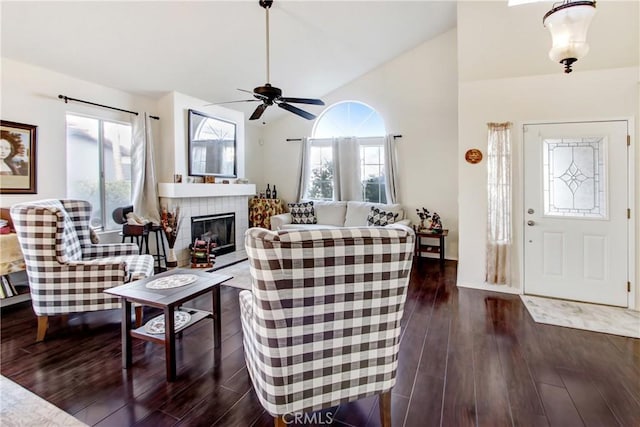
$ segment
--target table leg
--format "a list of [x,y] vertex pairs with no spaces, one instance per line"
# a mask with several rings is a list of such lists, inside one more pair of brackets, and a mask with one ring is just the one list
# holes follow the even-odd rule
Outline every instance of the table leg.
[[130,332],[132,328],[131,311],[131,303],[124,298],[122,298],[122,319],[121,323],[122,335],[122,365],[123,369],[128,369],[132,364],[132,352],[131,337]]
[[444,266],[445,256],[445,239],[444,235],[441,235],[440,238],[440,266],[442,267]]
[[175,331],[174,306],[169,306],[164,309],[165,325],[165,358],[167,381],[172,383],[176,378]]
[[221,313],[220,290],[220,285],[218,285],[213,288],[212,292],[213,312],[213,318],[214,348],[219,349],[221,346]]

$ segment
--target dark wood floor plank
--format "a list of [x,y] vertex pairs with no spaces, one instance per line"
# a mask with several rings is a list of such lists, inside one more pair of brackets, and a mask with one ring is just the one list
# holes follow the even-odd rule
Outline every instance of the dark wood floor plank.
[[212,424],[213,426],[228,427],[244,427],[251,424],[259,418],[262,412],[263,408],[252,388],[250,389],[225,413]]
[[400,351],[398,357],[398,365],[396,373],[396,384],[393,391],[399,395],[408,398],[411,394],[420,359],[423,344],[427,331],[424,323],[428,321],[424,316],[415,314],[406,327],[404,335],[400,344]]
[[589,377],[583,373],[572,371],[565,369],[560,369],[560,373],[566,388],[573,402],[586,426],[615,426],[619,424],[608,405]]
[[626,388],[620,386],[618,381],[609,377],[599,377],[593,379],[595,387],[596,387],[619,423],[623,426],[640,426],[640,403],[637,396],[633,396]]
[[176,424],[178,420],[160,411],[155,411],[134,425],[137,427],[170,427]]
[[520,309],[521,303],[518,297],[507,295],[489,296],[484,299],[487,310],[487,316],[492,320],[493,332],[509,401],[512,421],[514,425],[527,426],[544,426],[549,424],[536,386],[529,360],[524,356],[527,349],[538,347],[535,342],[525,348],[522,343],[528,340],[524,326],[526,312]]
[[[402,396],[392,393],[391,400],[391,420],[392,426],[402,426],[404,421],[405,415],[407,411],[409,400]],[[379,399],[377,398],[371,409],[368,420],[366,424],[351,424],[352,426],[357,427],[363,426],[370,427],[380,427],[381,423],[379,407]]]
[[541,396],[549,422],[551,426],[561,426],[566,427],[583,426],[584,424],[566,389],[546,384],[540,384],[539,388]]
[[515,425],[543,426],[548,424],[541,399],[527,361],[522,353],[517,340],[513,337],[498,336],[496,339],[498,346],[499,355],[505,378],[513,420]]
[[442,418],[441,422],[443,426],[453,425],[463,427],[477,425],[476,387],[474,381],[473,338],[471,319],[467,305],[471,296],[473,295],[473,291],[466,289],[452,290],[451,307],[452,318],[448,351],[448,360],[446,370],[443,399]]
[[393,424],[396,425],[434,427],[440,426],[442,413],[443,401],[444,379],[427,375],[420,375],[417,379],[416,386],[412,395],[402,424]]
[[[640,425],[640,340],[535,323],[517,296],[457,288],[455,262],[447,261],[441,270],[438,262],[416,263],[411,276],[403,320],[397,379],[392,395],[392,420],[395,427],[503,425],[525,426]],[[165,382],[164,350],[158,345],[137,340],[133,342],[134,365],[128,371],[121,370],[120,315],[118,309],[72,315],[67,325],[54,318],[45,342],[35,344],[36,322],[30,303],[4,308],[0,311],[0,373],[91,425],[109,426],[230,425],[273,426],[273,418],[263,410],[253,391],[245,366],[237,288],[222,287],[222,350],[214,354],[210,320],[185,330],[178,342],[178,379],[172,383]],[[323,411],[336,415],[332,425],[340,427],[379,426],[378,398],[374,397]],[[190,306],[211,310],[211,298],[196,298]],[[145,309],[146,321],[159,314],[157,310]],[[308,421],[307,425],[325,425]]]
[[500,322],[505,310],[504,304],[509,302],[501,296],[488,295],[481,300],[474,298],[470,300],[471,304],[469,312],[471,320],[473,339],[473,350],[474,378],[476,394],[477,420],[479,426],[513,426],[507,383],[503,371],[503,366],[496,341],[496,332],[503,333],[511,331]]
[[226,412],[242,398],[243,396],[221,386],[211,389],[209,395],[204,399],[200,400],[198,404],[194,407],[188,408],[189,410],[175,426],[211,426],[217,420],[224,416]]
[[[234,352],[220,361],[219,369],[199,369],[194,371],[193,377],[180,376],[177,383],[168,383],[163,387],[159,387],[137,398],[137,402],[142,403],[152,409],[159,409],[175,418],[182,419],[194,406],[207,399],[210,394],[219,392],[223,384],[244,366],[244,355],[241,347]],[[224,389],[237,396],[242,396],[242,394],[229,389]],[[208,360],[204,359],[201,366],[207,366]],[[197,372],[202,375],[196,376]]]
[[519,342],[523,356],[527,361],[529,369],[533,378],[536,383],[543,383],[563,387],[563,383],[560,376],[555,367],[555,359],[552,355],[553,347],[546,335],[539,330],[539,325],[534,322],[528,312],[525,312],[519,327]]
[[420,365],[418,369],[404,422],[409,426],[419,423],[426,425],[440,425],[445,374],[447,365],[449,337],[451,321],[449,304],[442,301],[440,297],[444,293],[448,294],[443,283],[439,288],[435,300],[431,320],[429,324],[428,331],[421,355]]
[[143,420],[151,414],[149,410],[145,407],[134,403],[135,404],[128,404],[119,409],[111,414],[110,415],[94,425],[98,427],[111,427],[132,426]]

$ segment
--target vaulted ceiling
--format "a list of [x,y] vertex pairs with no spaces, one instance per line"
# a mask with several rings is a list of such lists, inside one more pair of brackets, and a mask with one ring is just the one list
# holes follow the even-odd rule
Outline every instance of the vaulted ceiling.
[[[236,88],[251,89],[266,83],[265,13],[256,1],[145,1],[135,2],[87,1],[1,2],[1,56],[57,71],[74,77],[131,92],[155,97],[172,89],[213,103],[251,98]],[[456,19],[456,6],[454,1],[276,1],[270,11],[271,41],[271,83],[283,89],[285,96],[304,97],[320,97],[373,69],[400,54],[454,27]],[[256,105],[233,104],[235,108],[250,112]]]

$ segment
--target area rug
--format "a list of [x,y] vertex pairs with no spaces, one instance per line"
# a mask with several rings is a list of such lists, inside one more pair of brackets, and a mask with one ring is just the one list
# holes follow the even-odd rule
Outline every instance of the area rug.
[[251,290],[251,278],[249,270],[249,261],[247,260],[245,261],[231,265],[215,271],[215,273],[223,274],[233,276],[233,278],[228,281],[224,282],[223,285],[247,290]]
[[0,375],[0,425],[8,427],[21,426],[73,427],[88,426],[72,416],[7,378]]
[[640,312],[627,309],[593,304],[576,302],[547,298],[521,295],[522,300],[534,320],[538,323],[548,324],[605,333],[635,338],[640,338]]

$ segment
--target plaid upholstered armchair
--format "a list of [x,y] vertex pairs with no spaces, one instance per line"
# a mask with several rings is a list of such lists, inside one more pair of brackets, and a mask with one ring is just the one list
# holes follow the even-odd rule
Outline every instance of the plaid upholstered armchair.
[[240,301],[246,363],[255,389],[261,403],[274,418],[276,427],[291,422],[297,414],[323,409],[376,394],[380,394],[380,413],[383,427],[391,425],[390,392],[395,383],[400,334],[400,321],[402,317],[411,267],[415,235],[410,228],[400,225],[381,227],[277,232],[254,228],[248,230],[245,237],[252,279],[252,292],[241,291]]
[[[135,280],[153,275],[154,259],[149,255],[138,255],[138,247],[133,244],[92,244],[90,237],[90,222],[91,206],[87,201],[50,199],[13,205],[11,209],[11,214],[25,260],[33,308],[38,318],[37,341],[42,341],[46,334],[49,316],[116,308],[120,307],[119,299],[103,293],[104,289],[120,285],[131,280]],[[137,322],[141,321],[142,311],[140,306],[136,311]]]

